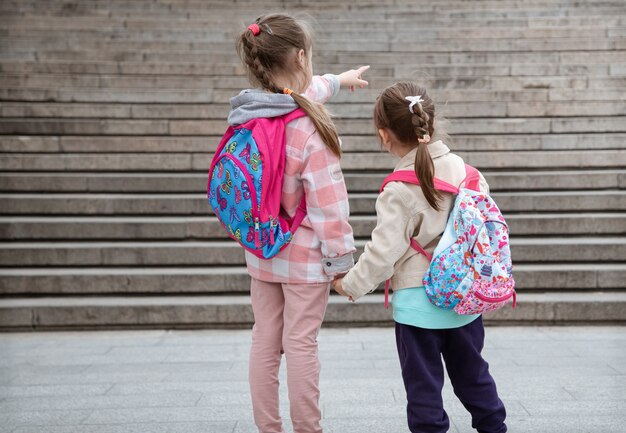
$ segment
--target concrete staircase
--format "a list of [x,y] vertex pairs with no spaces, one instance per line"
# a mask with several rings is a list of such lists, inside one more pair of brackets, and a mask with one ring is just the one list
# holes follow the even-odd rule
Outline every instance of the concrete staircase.
[[[626,316],[626,6],[622,0],[437,1],[413,0],[316,1],[80,0],[4,0],[0,10],[0,329],[41,329],[110,327],[243,327],[253,323],[242,251],[227,238],[206,205],[206,169],[224,128],[229,98],[247,84],[234,50],[233,37],[259,14],[269,10],[305,11],[317,19],[315,62],[317,72],[338,72],[362,64],[371,64],[370,89],[352,94],[344,91],[329,105],[344,141],[343,165],[351,195],[352,222],[361,249],[375,224],[374,203],[381,180],[394,163],[380,152],[370,119],[373,101],[381,89],[399,79],[416,79],[428,86],[449,121],[453,149],[485,174],[510,225],[520,305],[488,316],[493,323],[625,322]],[[376,293],[353,305],[333,295],[325,322],[336,325],[388,323],[390,316]]]

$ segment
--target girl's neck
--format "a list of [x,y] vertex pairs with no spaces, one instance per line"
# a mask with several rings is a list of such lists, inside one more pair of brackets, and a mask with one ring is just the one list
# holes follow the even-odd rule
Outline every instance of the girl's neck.
[[402,158],[408,154],[413,150],[415,149],[415,147],[403,146],[394,146],[390,151],[391,154],[399,158]]
[[286,75],[277,75],[275,78],[275,84],[279,89],[288,88],[292,90],[297,93],[301,93],[305,91],[306,87],[304,89],[300,88],[301,82],[292,76],[288,76]]

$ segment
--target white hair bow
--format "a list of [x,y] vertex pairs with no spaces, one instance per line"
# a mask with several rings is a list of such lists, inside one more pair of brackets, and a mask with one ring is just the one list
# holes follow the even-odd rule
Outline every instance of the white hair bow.
[[419,95],[415,96],[406,96],[405,99],[411,102],[409,106],[409,108],[410,112],[414,114],[413,106],[418,103],[420,103],[423,101],[421,96]]

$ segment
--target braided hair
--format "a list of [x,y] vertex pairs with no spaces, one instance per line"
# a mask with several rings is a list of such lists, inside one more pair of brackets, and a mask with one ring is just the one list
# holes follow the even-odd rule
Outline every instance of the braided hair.
[[[430,206],[436,210],[442,210],[439,203],[442,198],[441,193],[434,187],[434,164],[427,147],[427,143],[434,134],[435,107],[433,101],[427,93],[426,89],[422,88],[411,82],[398,82],[384,90],[377,99],[374,111],[374,121],[377,129],[387,129],[403,144],[412,148],[417,147],[415,162],[415,172],[420,182],[420,186],[425,197]],[[414,103],[410,109],[406,96],[420,96],[421,101]]]
[[[287,14],[273,14],[261,16],[255,21],[258,31],[253,31],[249,28],[242,33],[237,42],[237,51],[245,66],[248,78],[252,85],[257,86],[269,92],[282,93],[284,89],[278,87],[275,82],[275,75],[279,73],[287,73],[299,77],[302,82],[298,83],[303,87],[310,82],[311,78],[308,70],[297,71],[298,64],[295,60],[295,56],[299,50],[309,53],[312,48],[311,34],[306,23],[302,22]],[[329,113],[323,105],[310,100],[306,97],[294,91],[289,91],[291,96],[300,108],[304,110],[313,123],[322,140],[335,155],[341,156],[341,150],[337,131]]]

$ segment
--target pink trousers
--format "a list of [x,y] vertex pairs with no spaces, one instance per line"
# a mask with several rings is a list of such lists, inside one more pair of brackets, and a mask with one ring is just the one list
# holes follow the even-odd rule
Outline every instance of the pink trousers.
[[281,353],[285,353],[287,369],[287,383],[290,406],[290,412],[294,433],[321,433],[319,399],[320,395],[319,386],[320,364],[318,354],[317,336],[325,313],[330,288],[329,283],[296,285],[266,282],[252,279],[251,288],[251,299],[255,322],[252,333],[252,340],[249,364],[249,380],[252,400],[254,419],[260,433],[283,433],[282,421],[279,413],[279,383],[278,376],[281,360]]

